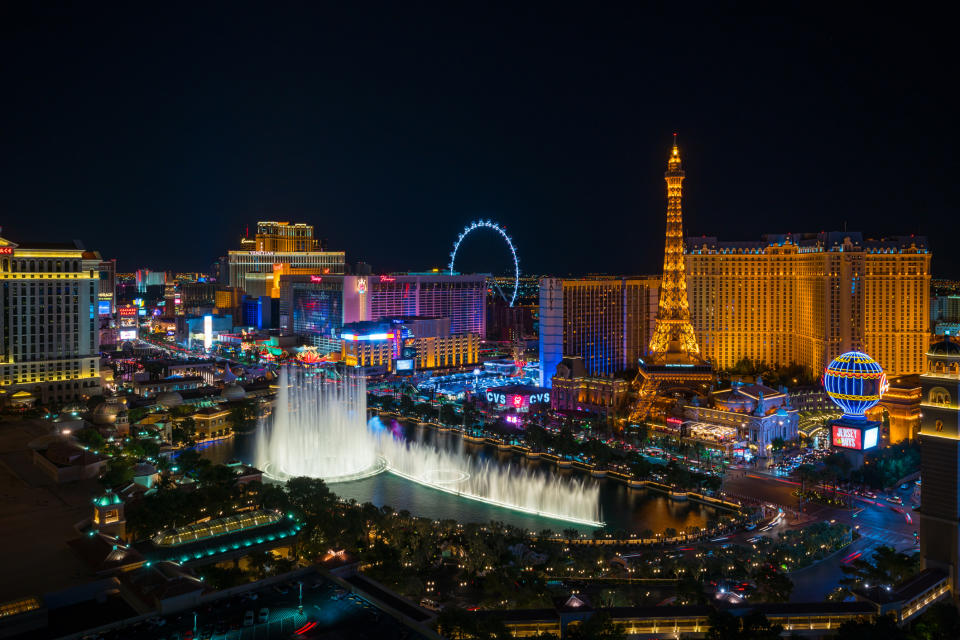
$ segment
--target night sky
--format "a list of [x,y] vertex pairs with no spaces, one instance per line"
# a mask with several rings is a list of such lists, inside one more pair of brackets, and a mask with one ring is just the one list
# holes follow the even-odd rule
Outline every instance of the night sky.
[[[673,131],[678,131],[686,173],[684,210],[687,232],[753,240],[765,232],[847,229],[879,234],[929,234],[935,277],[960,277],[960,251],[956,251],[958,179],[954,44],[951,35],[929,25],[708,18],[692,23],[621,12],[519,7],[503,10],[451,7],[435,11],[349,2],[334,6],[243,12],[226,3],[199,15],[194,9],[98,8],[1,10],[0,221],[3,236],[15,241],[82,239],[87,247],[119,260],[118,269],[205,269],[260,218],[311,222],[328,245],[384,271],[442,266],[458,230],[478,216],[498,220],[513,234],[525,273],[657,273],[662,259],[665,200],[663,174]],[[479,238],[464,250],[465,269],[501,270],[503,261],[492,238]]]

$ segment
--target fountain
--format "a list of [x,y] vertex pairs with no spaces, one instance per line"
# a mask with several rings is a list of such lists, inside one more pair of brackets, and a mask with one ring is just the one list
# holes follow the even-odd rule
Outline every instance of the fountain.
[[270,478],[281,479],[302,475],[321,478],[331,483],[361,479],[385,470],[411,481],[465,498],[545,517],[594,526],[602,526],[599,510],[599,488],[594,482],[531,471],[515,465],[476,459],[463,450],[462,439],[455,448],[444,448],[421,442],[407,440],[386,430],[378,418],[366,420],[366,393],[364,379],[348,377],[336,382],[320,373],[283,368],[272,422],[261,426],[256,445],[256,463]]
[[298,476],[318,477],[328,482],[348,481],[370,476],[383,470],[385,462],[376,455],[376,440],[366,426],[366,391],[364,378],[349,377],[339,380],[331,379],[321,370],[291,369],[285,366],[281,371],[275,408],[271,420],[266,420],[259,429],[255,451],[256,464],[271,478],[280,479]]

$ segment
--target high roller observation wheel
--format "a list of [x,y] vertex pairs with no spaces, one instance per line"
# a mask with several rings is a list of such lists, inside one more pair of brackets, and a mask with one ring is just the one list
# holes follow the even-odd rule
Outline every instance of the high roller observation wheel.
[[519,263],[514,244],[504,228],[494,221],[488,220],[477,220],[465,227],[459,235],[453,246],[453,250],[450,254],[450,261],[448,267],[450,276],[454,274],[454,266],[456,254],[462,241],[473,231],[484,228],[492,230],[498,233],[504,240],[507,244],[510,250],[514,265],[514,275],[515,279],[513,292],[508,306],[513,307],[516,298],[519,286]]

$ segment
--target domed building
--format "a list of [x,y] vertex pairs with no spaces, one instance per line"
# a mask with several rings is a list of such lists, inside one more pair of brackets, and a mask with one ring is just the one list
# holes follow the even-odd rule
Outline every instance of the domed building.
[[177,407],[183,404],[183,398],[177,391],[166,391],[158,395],[156,399],[157,404],[166,409]]
[[101,426],[112,425],[116,423],[117,415],[122,408],[120,405],[108,402],[105,402],[98,405],[94,410],[91,416],[91,421],[96,425]]
[[229,401],[243,400],[246,399],[247,395],[246,391],[239,384],[229,384],[224,387],[221,394],[224,400]]
[[696,403],[685,407],[684,412],[688,422],[686,426],[688,436],[703,441],[722,445],[731,453],[749,450],[752,456],[766,458],[772,456],[772,442],[778,438],[788,441],[795,440],[798,436],[799,413],[790,404],[788,395],[784,391],[765,386],[759,376],[754,384],[735,382],[730,388],[713,392],[709,399],[709,406],[700,406]]

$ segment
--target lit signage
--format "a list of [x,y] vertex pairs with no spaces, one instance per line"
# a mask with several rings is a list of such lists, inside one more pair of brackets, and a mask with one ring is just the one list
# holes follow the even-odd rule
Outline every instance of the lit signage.
[[390,276],[380,276],[379,280],[381,281],[379,282],[395,282],[397,278]]
[[879,443],[879,426],[873,426],[864,428],[845,426],[835,424],[832,428],[832,443],[834,447],[857,450],[867,450],[877,447]]
[[3,247],[0,247],[0,255],[13,255],[14,250],[13,247],[7,246]]
[[204,333],[204,349],[209,351],[212,347],[212,330],[212,319],[213,319],[211,315],[206,315],[203,317]]
[[315,283],[319,283],[323,280],[322,276],[312,275],[310,277],[310,282]]
[[378,333],[362,335],[358,335],[350,333],[342,333],[340,337],[344,340],[353,341],[370,341],[389,340],[394,338],[394,333]]
[[135,317],[137,314],[137,307],[123,307],[118,309],[118,315],[122,317]]
[[410,359],[402,359],[400,360],[396,360],[396,371],[413,371],[414,367],[414,360]]
[[843,448],[859,450],[863,447],[861,439],[862,435],[860,430],[856,428],[833,425],[833,446]]
[[544,404],[550,402],[550,396],[549,392],[543,392],[527,394],[507,394],[490,391],[486,391],[486,398],[487,402],[494,403],[501,405],[508,405],[517,408],[532,404]]
[[111,314],[111,300],[98,300],[98,315],[103,316],[107,316]]
[[358,278],[356,285],[356,289],[359,294],[365,294],[367,291],[367,282],[366,278]]
[[120,340],[135,340],[137,336],[137,332],[134,328],[133,330],[123,330],[119,331],[119,336]]

